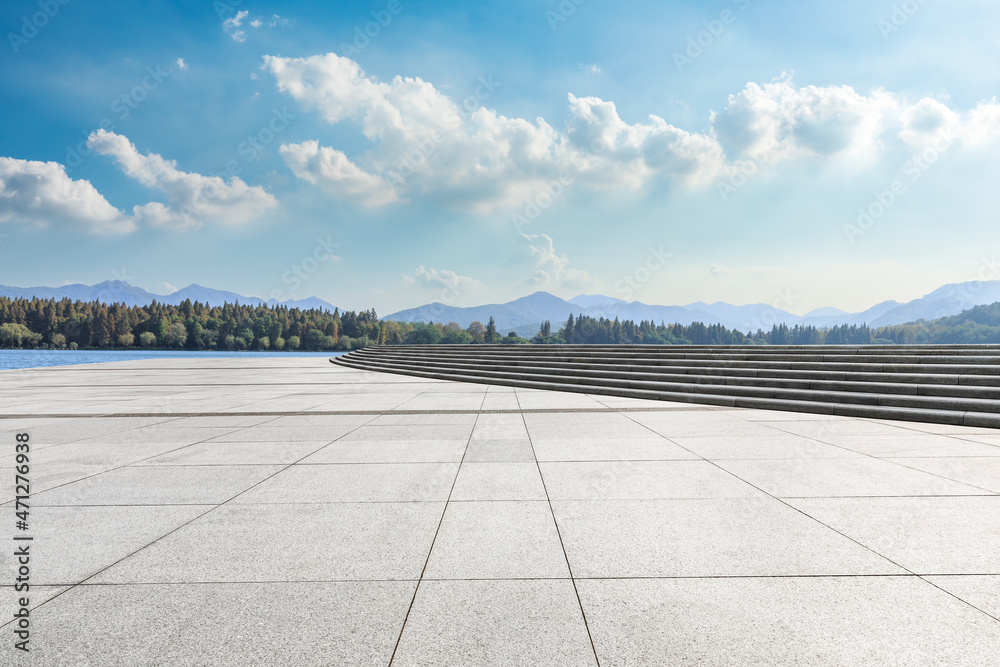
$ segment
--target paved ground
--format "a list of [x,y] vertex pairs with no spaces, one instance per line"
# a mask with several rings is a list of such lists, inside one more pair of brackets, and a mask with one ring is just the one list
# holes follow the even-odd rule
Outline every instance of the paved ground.
[[[996,430],[716,408],[442,382],[342,369],[322,359],[263,358],[149,361],[0,372],[0,491],[13,499],[14,433],[31,436],[31,658],[14,652],[11,623],[1,631],[0,665],[534,665],[995,665],[1000,648],[1000,437]],[[14,507],[8,502],[0,533],[4,618],[14,613]]]

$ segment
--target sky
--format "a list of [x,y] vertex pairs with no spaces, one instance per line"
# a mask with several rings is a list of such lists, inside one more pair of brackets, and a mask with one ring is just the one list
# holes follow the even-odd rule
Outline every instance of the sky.
[[1000,4],[987,0],[689,1],[515,0],[476,3],[408,0],[284,2],[233,0],[162,2],[7,0],[0,9],[0,285],[52,285],[120,279],[162,294],[193,283],[278,300],[317,296],[348,310],[375,308],[380,315],[434,301],[460,306],[508,301],[543,289],[566,299],[585,292],[667,306],[695,302],[768,303],[800,315],[825,305],[855,312],[887,299],[912,300],[946,283],[999,278],[1000,101]]

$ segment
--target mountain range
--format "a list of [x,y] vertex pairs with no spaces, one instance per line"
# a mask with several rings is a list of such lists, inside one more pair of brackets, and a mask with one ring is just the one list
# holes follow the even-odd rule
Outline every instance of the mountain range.
[[[822,327],[844,324],[886,326],[953,315],[972,307],[1000,301],[1000,280],[948,284],[910,302],[885,301],[859,313],[850,313],[831,307],[818,308],[802,316],[795,315],[775,306],[761,303],[738,306],[722,302],[666,306],[627,301],[603,295],[580,295],[568,300],[541,291],[509,302],[469,307],[456,307],[437,302],[389,314],[385,319],[409,322],[456,322],[464,328],[474,321],[486,323],[492,315],[501,334],[514,331],[523,336],[534,336],[542,322],[548,320],[557,329],[571,314],[612,319],[688,324],[698,321],[708,324],[716,323],[742,331],[762,329],[769,330],[774,323]],[[91,285],[74,284],[57,287],[12,287],[0,285],[0,296],[11,297],[67,298],[84,301],[120,302],[130,306],[146,305],[155,300],[161,303],[177,305],[188,299],[215,306],[227,303],[282,305],[290,308],[335,310],[334,305],[315,297],[283,301],[243,295],[193,284],[167,295],[154,294],[124,281],[114,280]]]
[[90,286],[82,284],[72,284],[59,287],[33,287],[21,288],[0,285],[0,295],[12,298],[66,298],[83,301],[100,301],[108,304],[118,302],[131,306],[147,305],[154,300],[162,304],[177,305],[188,299],[212,306],[221,306],[227,303],[237,303],[251,305],[266,304],[272,306],[281,304],[290,308],[335,310],[334,305],[315,297],[280,302],[275,299],[266,300],[259,297],[246,296],[231,292],[209,288],[194,284],[166,295],[154,294],[121,280],[110,280]]
[[957,283],[946,285],[920,298],[908,302],[884,301],[861,312],[850,313],[831,307],[818,308],[800,317],[775,306],[761,303],[737,306],[722,302],[711,303],[697,302],[681,306],[650,305],[637,301],[630,302],[602,295],[579,295],[567,301],[546,292],[540,292],[505,303],[461,308],[437,302],[387,315],[386,319],[405,321],[455,322],[466,328],[474,320],[485,324],[492,315],[500,333],[514,331],[523,336],[534,336],[542,321],[549,320],[556,330],[571,314],[612,319],[688,324],[698,320],[706,324],[719,323],[729,328],[744,331],[761,329],[768,330],[776,323],[807,326],[826,327],[843,324],[887,326],[957,314],[974,306],[1000,302],[1000,280],[993,281]]

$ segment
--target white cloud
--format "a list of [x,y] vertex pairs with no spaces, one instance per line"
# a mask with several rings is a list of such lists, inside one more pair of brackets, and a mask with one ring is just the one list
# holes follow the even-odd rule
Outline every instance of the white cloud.
[[565,288],[582,289],[590,287],[596,287],[598,283],[586,271],[573,268],[569,266],[570,260],[566,254],[558,254],[554,248],[554,241],[550,236],[543,234],[536,234],[530,235],[521,233],[522,237],[528,242],[529,251],[534,260],[534,273],[528,277],[527,282],[539,288]]
[[88,139],[88,146],[100,154],[113,156],[125,174],[146,186],[163,192],[168,204],[156,202],[134,207],[134,217],[151,226],[182,230],[201,226],[205,221],[226,224],[241,224],[256,218],[277,204],[276,200],[260,186],[250,186],[235,176],[227,182],[220,177],[179,171],[174,160],[167,160],[154,153],[142,155],[126,137],[102,129],[92,133]]
[[662,184],[691,188],[703,187],[733,174],[752,160],[772,168],[784,162],[829,161],[849,170],[879,159],[890,145],[916,147],[931,127],[957,124],[970,145],[1000,135],[1000,106],[994,99],[963,115],[927,98],[907,107],[898,96],[879,89],[865,95],[848,86],[795,86],[788,75],[763,85],[752,82],[730,98],[724,110],[710,115],[705,132],[687,132],[654,115],[633,124],[622,119],[612,101],[568,94],[569,117],[564,130],[555,129],[542,119],[507,118],[483,105],[500,84],[487,76],[474,87],[460,104],[420,78],[396,77],[386,82],[366,75],[358,63],[333,53],[305,58],[264,57],[263,69],[273,75],[278,89],[295,98],[304,108],[317,111],[328,123],[355,122],[373,147],[353,156],[312,141],[281,147],[287,163],[299,178],[316,184],[334,196],[372,206],[423,198],[456,208],[486,213],[498,207],[521,208],[555,180],[570,181],[595,189],[638,189]]
[[[352,159],[340,154],[337,159],[344,179],[355,180],[360,173],[381,179],[396,195],[376,198],[383,203],[420,195],[435,198],[452,207],[484,211],[521,202],[542,190],[546,184],[566,174],[596,187],[639,187],[657,177],[693,182],[707,182],[721,167],[722,153],[711,137],[687,133],[652,115],[647,123],[629,125],[619,117],[613,104],[598,99],[569,96],[572,118],[567,132],[561,134],[540,118],[533,121],[502,116],[482,105],[501,83],[484,77],[460,105],[422,79],[397,77],[386,83],[366,75],[357,62],[331,53],[307,58],[264,57],[264,67],[275,79],[278,87],[329,122],[356,121],[374,148]],[[301,162],[292,166],[298,175],[340,194],[330,181],[342,177],[337,173],[304,175]],[[364,203],[374,203],[364,188],[357,194]]]
[[890,115],[898,114],[898,102],[894,96],[878,89],[869,96],[861,95],[849,86],[836,86],[795,88],[790,77],[785,76],[775,81],[762,85],[751,82],[740,93],[730,96],[727,108],[712,116],[712,127],[729,157],[734,158],[740,154],[767,153],[781,159],[809,156],[827,157],[841,153],[868,154],[881,148],[880,136]]
[[[244,20],[248,18],[249,14],[247,10],[237,11],[237,15],[228,19],[223,22],[223,29],[234,41],[243,43],[246,39],[245,29],[243,31]],[[255,17],[245,23],[250,27],[256,29],[282,27],[292,27],[296,21],[273,14],[271,18],[266,21],[259,17]]]
[[601,74],[602,70],[598,64],[595,63],[590,65],[578,64],[578,69],[590,74],[594,75]]
[[968,145],[976,146],[996,140],[1000,135],[1000,104],[994,97],[991,101],[982,103],[964,115],[963,124],[959,130],[962,140]]
[[236,16],[226,19],[222,24],[225,32],[236,42],[244,42],[246,38],[244,30],[241,29],[242,22],[248,15],[248,10],[242,10],[237,12]]
[[463,292],[469,288],[481,286],[479,281],[471,277],[460,275],[451,270],[443,270],[439,271],[432,268],[426,270],[423,265],[419,265],[413,276],[407,275],[402,276],[404,283],[413,286],[448,289],[454,292]]
[[278,27],[292,27],[296,22],[292,19],[283,18],[276,14],[274,14],[267,24],[267,27],[271,28]]
[[282,145],[278,150],[297,177],[319,186],[336,198],[345,198],[369,205],[380,205],[396,200],[397,196],[391,187],[378,176],[365,172],[349,160],[343,152],[327,147],[320,147],[316,140],[295,144]]
[[709,273],[714,276],[730,275],[731,271],[725,267],[717,264],[712,264],[709,269]]
[[129,233],[137,227],[134,220],[113,206],[86,180],[74,180],[68,176],[63,165],[53,162],[30,161],[0,156],[0,222],[17,222],[43,228],[54,226],[65,226],[99,234]]
[[168,282],[159,282],[152,286],[150,291],[155,294],[162,295],[168,295],[178,291],[179,288]]
[[188,66],[184,58],[177,58],[176,62],[177,66],[180,70],[187,70]]

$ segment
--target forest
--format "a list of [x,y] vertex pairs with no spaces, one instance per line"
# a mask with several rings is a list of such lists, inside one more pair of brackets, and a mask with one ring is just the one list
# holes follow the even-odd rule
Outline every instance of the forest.
[[689,325],[626,321],[570,315],[555,331],[548,320],[531,339],[498,331],[492,316],[486,324],[475,322],[464,328],[456,323],[380,321],[374,309],[360,312],[289,308],[282,306],[228,304],[214,307],[188,300],[176,306],[154,302],[143,306],[35,298],[29,299],[0,297],[0,348],[111,349],[124,348],[211,350],[351,350],[371,345],[432,344],[646,344],[669,345],[969,344],[1000,343],[1000,303],[978,306],[954,316],[874,329],[865,325],[843,325],[826,328],[777,324],[770,329],[743,332],[717,324],[693,323]]

